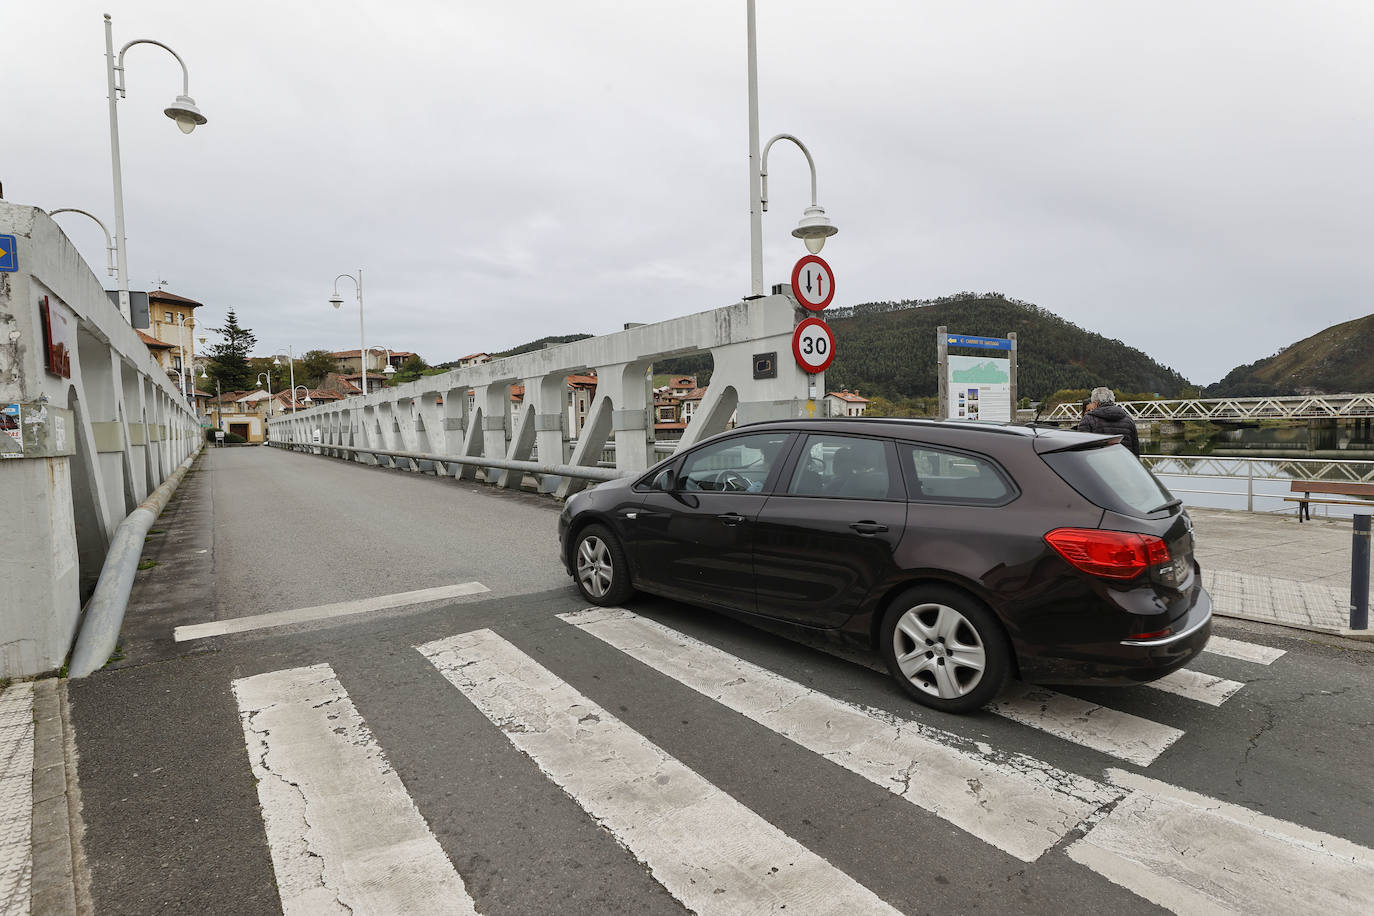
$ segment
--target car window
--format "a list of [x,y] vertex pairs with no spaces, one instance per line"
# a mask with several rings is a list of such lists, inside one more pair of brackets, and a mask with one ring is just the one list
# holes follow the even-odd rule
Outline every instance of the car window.
[[1004,502],[1014,494],[1011,485],[991,461],[977,456],[938,449],[922,445],[909,444],[900,446],[904,453],[913,497],[932,501],[980,504],[998,504]]
[[771,432],[737,436],[708,444],[691,453],[684,459],[679,477],[682,490],[692,491],[741,492],[759,492],[782,453],[790,434],[786,432]]
[[1042,457],[1051,468],[1088,500],[1101,507],[1130,515],[1147,515],[1164,507],[1174,499],[1165,486],[1154,477],[1123,444],[1046,454]]
[[890,496],[893,478],[889,471],[889,453],[886,440],[832,435],[810,435],[806,439],[787,490],[787,494],[799,496],[818,496],[857,499],[884,499]]

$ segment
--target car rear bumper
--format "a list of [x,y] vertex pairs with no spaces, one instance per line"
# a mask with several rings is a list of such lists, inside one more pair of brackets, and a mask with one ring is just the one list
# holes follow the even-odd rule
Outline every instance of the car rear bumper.
[[1126,639],[1068,647],[1057,653],[1044,651],[1019,659],[1021,677],[1028,682],[1066,684],[1111,684],[1126,685],[1148,683],[1181,668],[1204,649],[1211,635],[1213,619],[1211,596],[1199,585],[1195,601],[1185,615],[1172,623],[1170,634],[1150,639]]

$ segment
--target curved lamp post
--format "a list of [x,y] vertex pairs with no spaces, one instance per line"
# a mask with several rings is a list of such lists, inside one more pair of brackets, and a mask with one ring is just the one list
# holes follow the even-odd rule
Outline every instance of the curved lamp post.
[[138,39],[127,43],[120,49],[117,59],[114,53],[111,16],[104,14],[107,55],[107,77],[115,215],[115,246],[118,265],[118,288],[119,308],[126,320],[131,320],[127,274],[126,242],[124,230],[124,214],[117,113],[117,100],[126,96],[124,81],[124,56],[131,47],[140,44],[151,44],[163,48],[175,58],[183,70],[183,91],[163,112],[175,121],[182,132],[188,134],[197,126],[208,122],[189,95],[189,77],[187,69],[179,55],[164,43],[148,39]]
[[306,394],[304,398],[299,401],[308,408],[314,401],[311,399],[308,386],[304,385],[292,386],[292,409],[293,414],[297,408],[296,389],[305,389]]
[[271,417],[273,412],[272,408],[271,377],[270,372],[259,372],[256,377],[259,380],[266,378],[266,386],[269,398],[269,403],[267,416]]
[[831,223],[817,202],[816,191],[816,173],[812,157],[800,140],[789,134],[779,134],[770,140],[761,157],[759,143],[755,0],[747,0],[748,108],[750,155],[751,235],[751,278],[752,298],[765,295],[762,260],[762,213],[767,209],[766,170],[767,152],[774,142],[781,139],[791,140],[803,151],[811,168],[812,201],[792,235],[803,240],[808,250],[815,255],[820,251],[826,238],[837,233],[838,229]]
[[[392,364],[392,355],[389,348],[376,346],[368,348],[367,352],[383,351],[386,355],[384,367],[381,373],[388,378],[396,373],[396,369]],[[363,361],[365,362],[365,356]]]
[[359,309],[360,333],[360,361],[362,373],[362,393],[365,398],[367,393],[366,352],[363,310],[363,297],[362,270],[360,267],[356,277],[346,273],[338,275],[334,281],[334,293],[328,301],[335,309],[339,309],[343,304],[343,300],[338,291],[338,283],[340,279],[346,278],[352,281],[356,288],[357,298]]
[[116,250],[108,229],[100,219],[87,211],[75,208],[59,208],[47,212],[51,217],[61,213],[71,212],[83,215],[93,220],[102,230],[106,239],[107,271],[109,276],[115,276],[115,267],[114,258]]
[[[294,401],[294,393],[296,386],[294,382],[294,356],[292,348],[289,345],[287,354],[288,358],[291,389],[293,393],[293,403]],[[273,366],[279,367],[280,363],[279,358],[282,354],[279,352],[274,355]]]

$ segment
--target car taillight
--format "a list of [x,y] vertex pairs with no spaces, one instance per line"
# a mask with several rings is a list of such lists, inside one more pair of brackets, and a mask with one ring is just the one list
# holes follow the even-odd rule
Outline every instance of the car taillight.
[[1167,544],[1159,537],[1128,532],[1095,529],[1061,528],[1047,533],[1043,538],[1055,551],[1076,568],[1092,575],[1114,579],[1131,579],[1150,568],[1171,562]]

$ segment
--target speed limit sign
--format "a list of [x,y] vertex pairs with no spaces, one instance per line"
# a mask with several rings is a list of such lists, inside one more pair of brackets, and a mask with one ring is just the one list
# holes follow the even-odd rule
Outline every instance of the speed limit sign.
[[813,374],[825,371],[834,358],[834,337],[830,327],[821,319],[812,317],[804,320],[795,328],[792,342],[794,355],[797,364],[805,371]]

